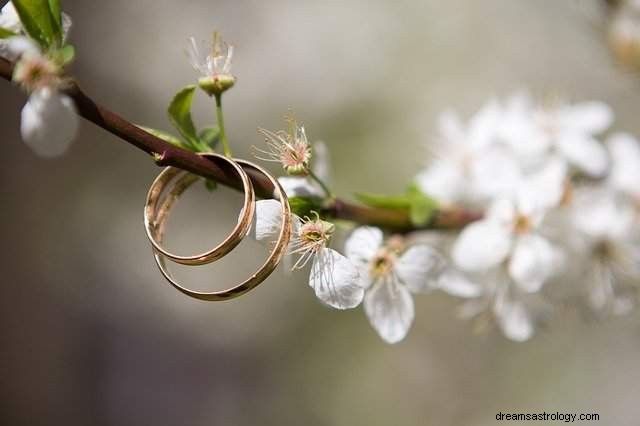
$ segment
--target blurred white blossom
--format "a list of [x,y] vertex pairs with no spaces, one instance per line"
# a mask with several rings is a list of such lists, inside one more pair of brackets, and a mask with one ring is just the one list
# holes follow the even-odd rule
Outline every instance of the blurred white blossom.
[[8,39],[8,49],[19,59],[16,64],[13,76],[13,80],[25,88],[30,94],[29,100],[24,107],[21,114],[21,134],[24,141],[36,154],[46,157],[59,156],[65,152],[77,134],[79,122],[75,107],[72,99],[60,91],[66,83],[59,65],[43,54],[34,42],[23,36],[16,36]]
[[76,110],[71,98],[52,89],[45,87],[32,93],[22,111],[20,128],[22,137],[26,144],[37,154],[44,157],[52,157],[61,155],[67,150],[77,133],[79,122]]

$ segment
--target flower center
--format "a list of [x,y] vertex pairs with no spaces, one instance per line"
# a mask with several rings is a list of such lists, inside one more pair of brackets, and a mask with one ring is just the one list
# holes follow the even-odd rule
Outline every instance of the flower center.
[[14,80],[22,85],[29,90],[35,90],[39,88],[58,85],[58,68],[51,62],[44,58],[23,58],[18,64],[14,76]]
[[396,255],[388,249],[381,249],[371,260],[369,270],[370,276],[374,278],[379,278],[384,277],[388,275],[392,272],[395,265],[396,259]]
[[307,222],[300,227],[299,233],[299,237],[303,245],[311,248],[316,247],[323,247],[328,242],[332,235],[334,230],[334,226],[327,222],[318,219],[316,220]]
[[516,234],[523,234],[527,233],[531,230],[532,226],[531,222],[528,216],[519,213],[516,217],[514,222],[513,229]]

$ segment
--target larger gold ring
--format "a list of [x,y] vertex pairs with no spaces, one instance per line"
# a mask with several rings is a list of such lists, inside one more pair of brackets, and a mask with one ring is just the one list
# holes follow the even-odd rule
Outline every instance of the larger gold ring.
[[231,165],[241,179],[244,191],[244,200],[240,216],[235,227],[225,240],[209,251],[195,255],[188,256],[174,254],[162,247],[161,242],[155,237],[159,224],[156,218],[159,203],[165,190],[173,179],[185,175],[185,179],[190,181],[182,190],[199,178],[193,175],[176,168],[168,167],[161,172],[151,185],[146,200],[144,212],[144,224],[147,235],[155,250],[177,263],[188,265],[201,265],[215,261],[223,257],[239,244],[249,231],[255,211],[255,196],[253,186],[246,173],[235,160],[213,153],[199,154],[209,159],[220,159]]
[[[213,301],[229,300],[246,293],[262,283],[275,269],[281,261],[286,252],[291,235],[292,218],[289,203],[285,192],[275,177],[257,165],[244,160],[234,160],[239,164],[246,168],[254,169],[268,178],[274,188],[274,197],[280,201],[282,217],[280,233],[273,249],[263,265],[252,275],[241,283],[221,291],[204,292],[191,290],[178,283],[172,276],[166,266],[165,258],[161,252],[155,251],[154,256],[157,264],[163,276],[179,291],[189,296],[200,300]],[[159,224],[155,230],[155,237],[157,241],[162,242],[166,220],[172,205],[176,198],[189,186],[194,182],[186,176],[179,181],[165,199],[161,207],[156,211],[155,221]]]

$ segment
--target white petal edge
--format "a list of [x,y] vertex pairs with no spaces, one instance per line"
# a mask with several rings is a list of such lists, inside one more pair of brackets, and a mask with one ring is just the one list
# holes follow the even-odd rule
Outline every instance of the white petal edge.
[[275,240],[279,234],[282,222],[282,210],[281,203],[276,200],[268,199],[270,200],[260,200],[256,202],[255,209],[255,218],[252,236],[258,241]]
[[494,311],[500,328],[504,335],[511,340],[518,342],[523,342],[530,339],[534,333],[534,327],[529,313],[523,303],[519,301],[506,300],[495,306]]
[[582,171],[592,176],[596,177],[604,175],[607,171],[609,165],[609,161],[607,152],[603,145],[596,139],[588,135],[570,132],[565,132],[557,138],[556,145],[560,151],[568,161]]
[[324,303],[336,309],[348,309],[356,307],[362,302],[364,295],[364,289],[360,284],[360,276],[357,268],[351,261],[333,249],[327,248],[323,248],[316,256],[313,262],[309,279],[309,284],[315,291],[316,296]]
[[479,297],[482,293],[482,288],[477,284],[468,279],[462,272],[453,269],[449,269],[439,276],[438,282],[439,288],[452,296],[464,298],[472,298]]
[[465,227],[454,244],[452,251],[452,257],[456,265],[467,271],[477,271],[487,269],[497,265],[506,259],[510,251],[512,243],[512,237],[508,230],[504,227],[487,220],[476,222]]
[[363,226],[355,229],[348,238],[345,243],[345,255],[351,260],[362,265],[368,263],[374,256],[381,247],[383,243],[383,233],[379,228],[368,226]]
[[371,325],[385,342],[392,344],[397,343],[405,338],[413,322],[415,314],[412,295],[406,287],[387,281],[380,281],[372,286],[370,290],[368,290],[364,300],[364,309]]
[[556,249],[544,238],[538,235],[533,234],[519,237],[516,241],[512,255],[509,264],[509,273],[519,288],[528,293],[538,292],[542,287],[545,282],[553,273],[557,266],[557,262]]
[[45,157],[54,157],[63,154],[76,136],[79,125],[79,121],[73,101],[67,96],[45,88],[32,93],[21,113],[21,134],[24,141],[37,155]]
[[404,252],[397,261],[395,268],[395,272],[402,283],[406,285],[409,290],[417,293],[430,291],[436,288],[438,279],[445,269],[446,265],[445,259],[436,251],[432,248],[426,245],[414,245]]

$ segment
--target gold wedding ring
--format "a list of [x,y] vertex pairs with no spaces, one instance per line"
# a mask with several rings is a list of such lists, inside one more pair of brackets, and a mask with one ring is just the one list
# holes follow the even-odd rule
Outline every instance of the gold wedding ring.
[[152,183],[147,196],[145,205],[144,224],[147,235],[156,252],[160,253],[175,262],[186,265],[203,265],[222,258],[240,243],[250,230],[255,211],[255,196],[253,186],[248,176],[236,161],[215,153],[199,154],[211,160],[216,160],[224,161],[231,165],[241,179],[244,192],[244,199],[242,209],[237,224],[225,240],[209,251],[194,255],[178,255],[170,252],[164,248],[156,237],[157,231],[160,224],[156,218],[159,203],[165,190],[172,181],[184,175],[191,181],[188,186],[199,178],[177,168],[169,167],[165,168]]
[[[182,193],[199,178],[193,174],[177,172],[168,179],[160,184],[162,188],[158,194],[153,194],[151,203],[147,202],[145,209],[145,223],[154,224],[147,228],[149,237],[154,245],[154,258],[162,274],[176,289],[189,296],[200,300],[213,301],[229,300],[239,296],[253,289],[267,278],[279,264],[285,254],[290,239],[292,222],[290,208],[286,194],[276,178],[260,167],[248,161],[236,159],[235,160],[224,159],[235,162],[241,168],[252,169],[267,177],[273,186],[274,197],[280,201],[282,214],[281,229],[275,245],[263,265],[252,275],[241,283],[221,291],[204,292],[188,289],[176,281],[167,269],[166,258],[176,261],[175,257],[167,256],[163,251],[156,249],[162,245],[167,220],[172,206]],[[227,238],[217,249],[221,252],[227,253],[237,245],[239,241]],[[167,185],[174,177],[178,178],[172,189],[161,199],[162,194]],[[251,211],[250,224],[255,210],[255,199],[250,209],[243,208],[243,212]],[[221,257],[217,256],[211,261],[200,263],[193,263],[177,262],[185,264],[194,265],[208,263]],[[251,190],[253,200],[253,187],[250,181],[249,186]],[[239,223],[243,222],[244,214],[239,218]],[[245,188],[245,200],[248,192]],[[152,184],[150,195],[154,188]],[[179,259],[184,260],[184,255]],[[243,169],[242,173],[246,174]]]

